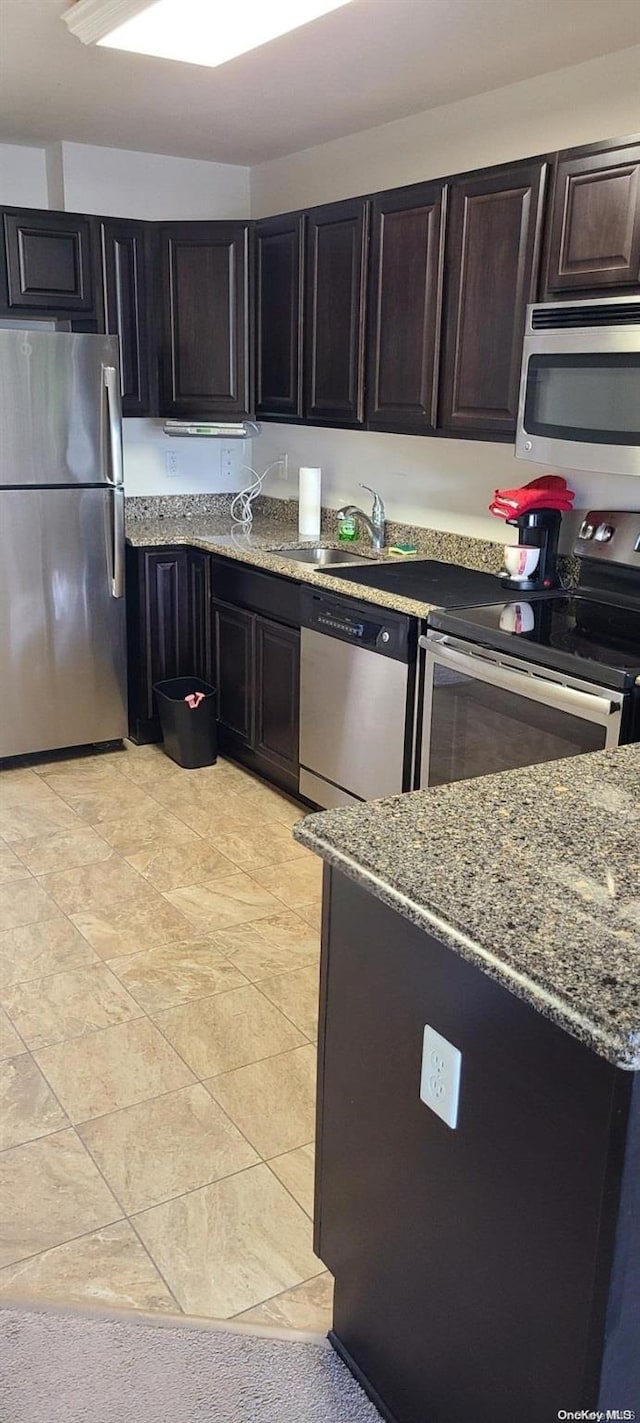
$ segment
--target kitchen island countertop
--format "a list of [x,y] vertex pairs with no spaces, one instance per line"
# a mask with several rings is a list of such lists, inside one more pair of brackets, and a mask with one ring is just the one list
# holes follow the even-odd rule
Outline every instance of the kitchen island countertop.
[[[356,554],[367,567],[374,563],[408,563],[415,559],[391,554],[387,548],[380,554],[373,553],[370,544],[362,541],[341,545],[335,537],[325,536],[312,540],[300,539],[296,524],[275,520],[256,519],[250,533],[232,524],[228,515],[203,514],[181,517],[137,518],[127,523],[127,540],[132,547],[188,546],[202,549],[318,588],[419,618],[426,618],[439,604],[401,595],[395,592],[357,583],[357,564],[353,571],[353,578],[337,577],[287,556],[287,551],[320,546],[339,549],[348,555]],[[437,555],[418,554],[417,558],[435,557],[444,563],[456,563],[459,556],[461,539],[443,534],[437,537],[440,545]],[[470,562],[466,565],[486,575],[490,570]],[[490,595],[486,596],[478,601],[490,601]]]
[[613,751],[599,752],[308,816],[294,828],[295,838],[419,927],[431,933],[611,1063],[628,1070],[640,1070],[640,746],[630,745]]

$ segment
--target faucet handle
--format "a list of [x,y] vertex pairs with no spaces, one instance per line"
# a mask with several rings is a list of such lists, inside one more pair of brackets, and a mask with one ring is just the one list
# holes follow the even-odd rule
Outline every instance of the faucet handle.
[[365,489],[372,494],[374,498],[373,515],[374,520],[383,521],[385,516],[385,511],[383,501],[380,495],[371,487],[360,481],[358,486]]

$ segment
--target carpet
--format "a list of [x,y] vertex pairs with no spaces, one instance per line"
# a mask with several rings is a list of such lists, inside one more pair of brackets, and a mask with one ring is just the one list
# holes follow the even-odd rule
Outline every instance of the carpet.
[[107,1316],[64,1309],[13,1305],[0,1305],[0,1423],[380,1423],[380,1416],[333,1350],[322,1340],[281,1336],[263,1331],[211,1326],[189,1321]]

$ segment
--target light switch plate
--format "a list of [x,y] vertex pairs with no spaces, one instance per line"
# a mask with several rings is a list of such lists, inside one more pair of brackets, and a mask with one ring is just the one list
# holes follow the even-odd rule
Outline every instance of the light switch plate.
[[424,1029],[420,1089],[420,1099],[453,1130],[457,1126],[462,1056],[460,1051],[433,1028],[426,1024]]

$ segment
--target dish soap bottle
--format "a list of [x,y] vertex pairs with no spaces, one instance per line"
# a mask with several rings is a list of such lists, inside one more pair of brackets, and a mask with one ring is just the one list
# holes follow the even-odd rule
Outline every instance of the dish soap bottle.
[[348,515],[343,515],[339,518],[338,525],[338,537],[341,542],[351,542],[355,540],[357,531],[356,520],[354,516]]

